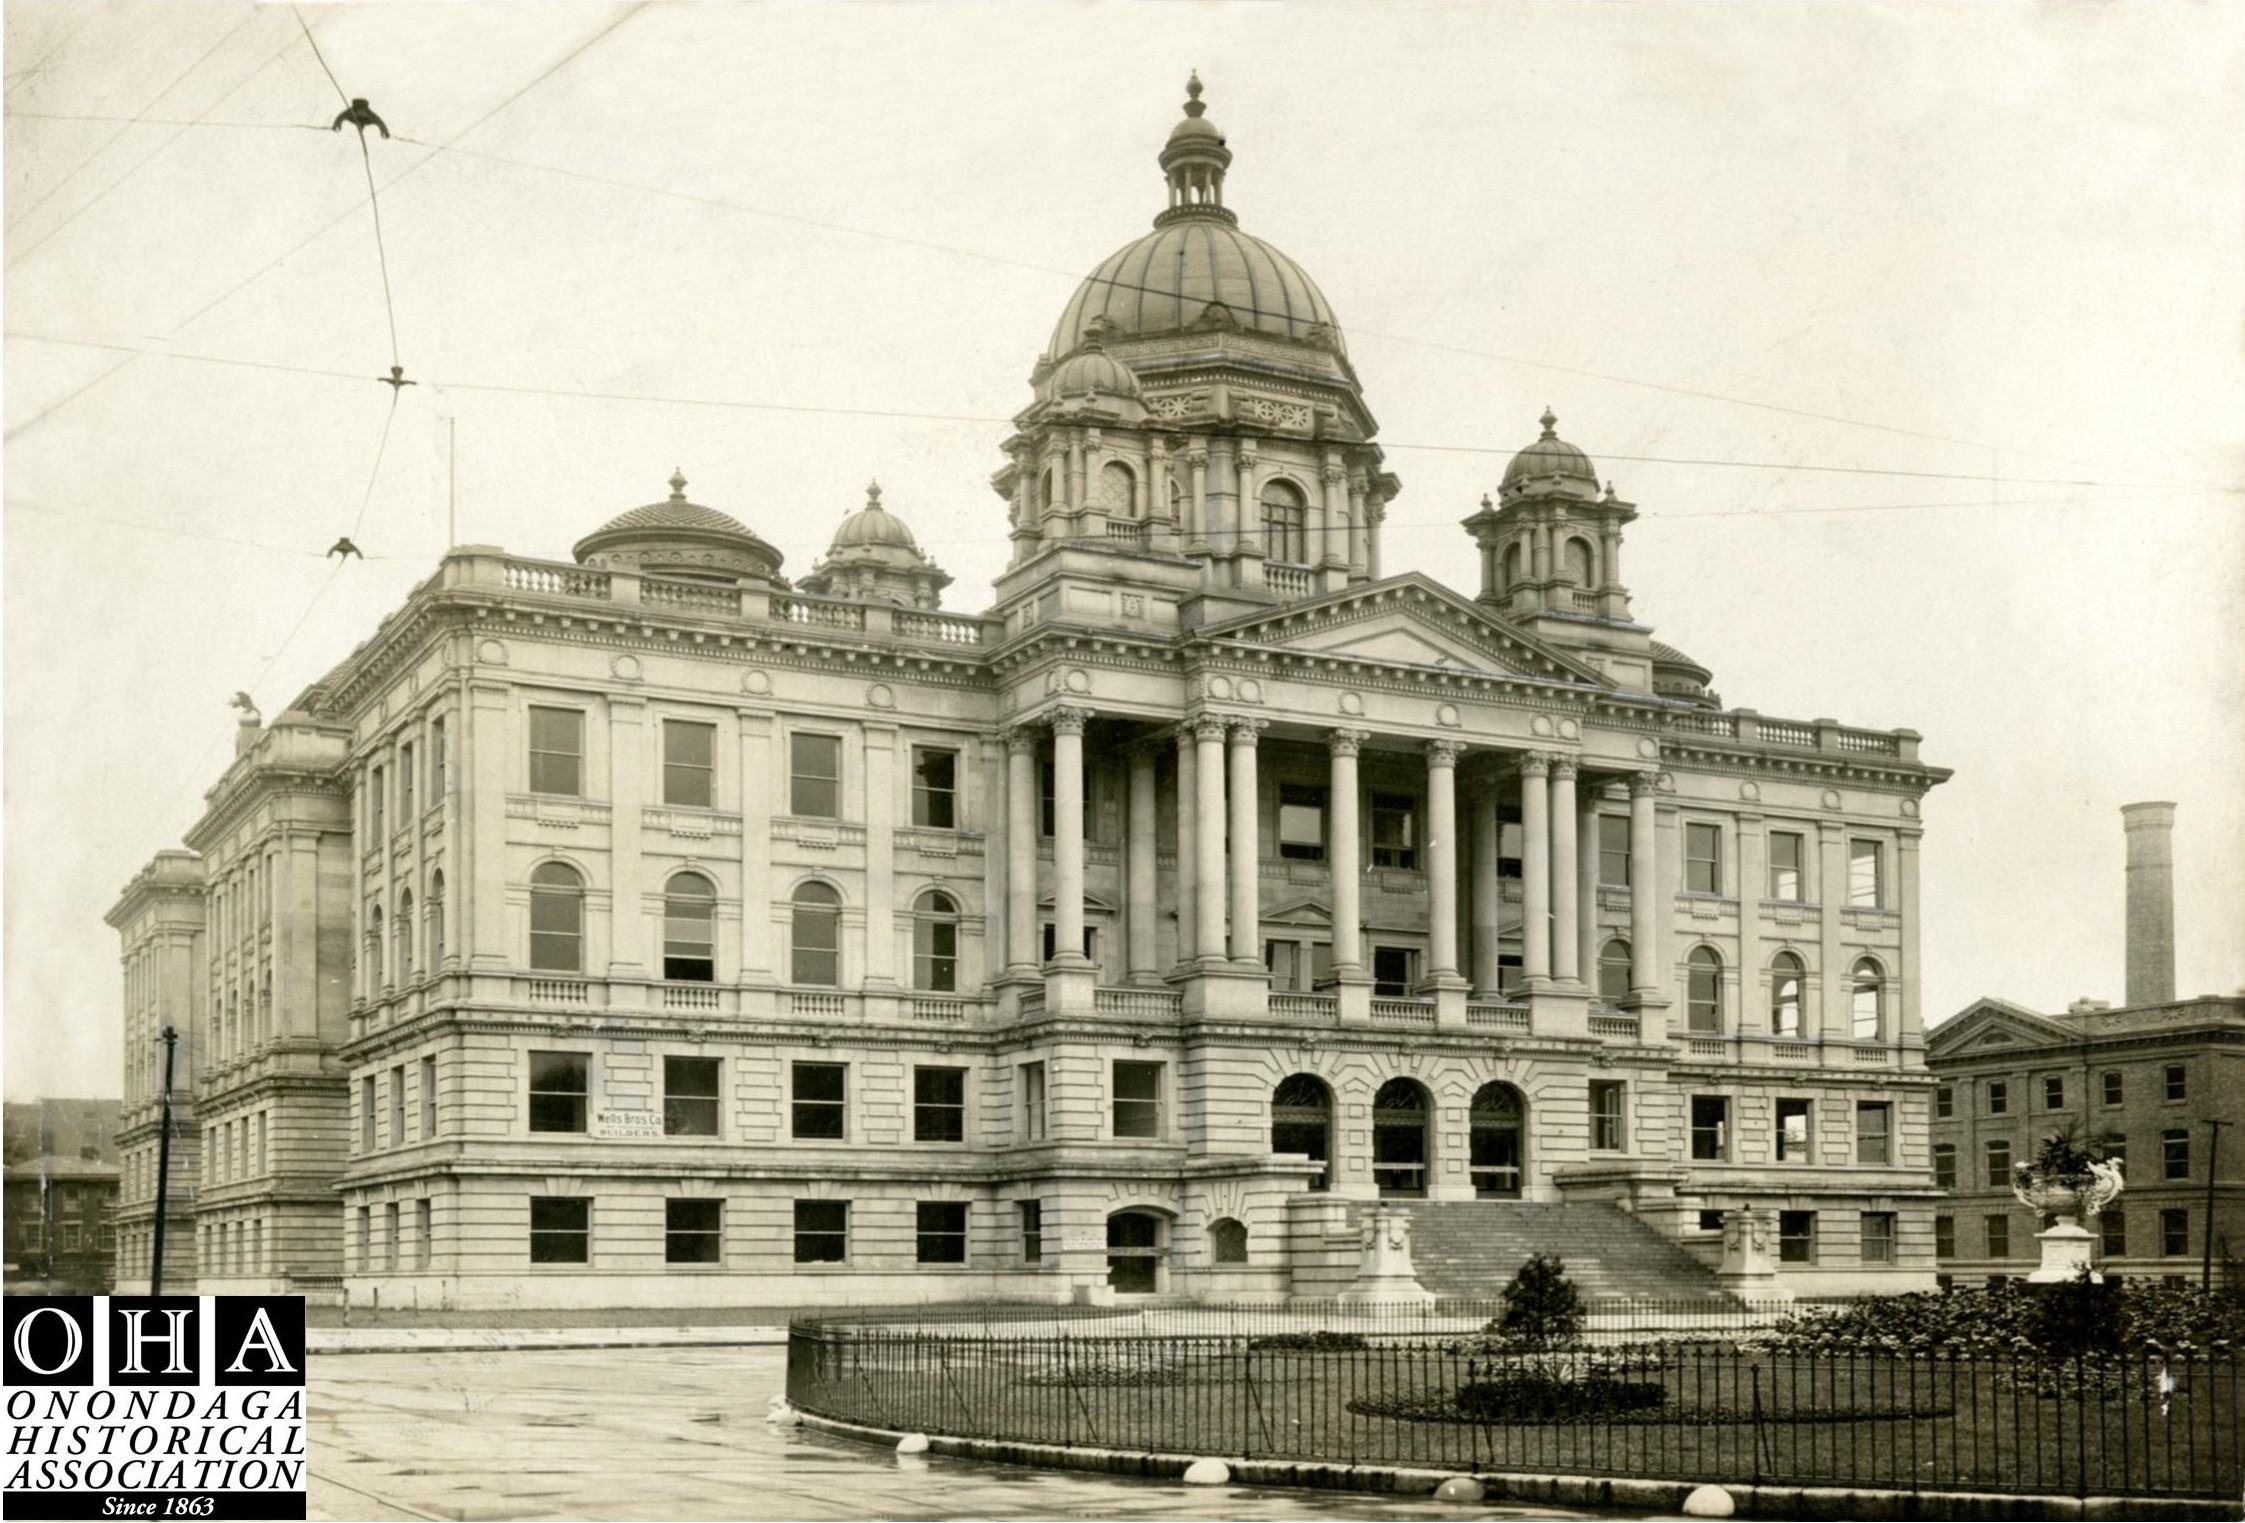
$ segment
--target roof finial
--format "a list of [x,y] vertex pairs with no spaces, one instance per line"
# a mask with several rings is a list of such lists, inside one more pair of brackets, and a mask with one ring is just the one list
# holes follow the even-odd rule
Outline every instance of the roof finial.
[[681,469],[674,467],[674,471],[668,483],[671,489],[671,501],[684,501],[684,489],[687,484]]
[[1548,404],[1540,420],[1542,427],[1542,439],[1556,439],[1555,426],[1557,419]]
[[1203,89],[1197,75],[1197,69],[1189,72],[1186,89],[1189,98],[1183,109],[1188,117],[1198,118],[1204,114],[1206,108],[1200,99]]
[[876,478],[870,482],[867,491],[869,507],[878,508],[882,490]]

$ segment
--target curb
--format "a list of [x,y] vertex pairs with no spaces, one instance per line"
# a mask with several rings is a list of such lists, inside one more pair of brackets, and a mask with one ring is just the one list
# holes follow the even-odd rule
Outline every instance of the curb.
[[[1793,1486],[1727,1485],[1738,1503],[1737,1516],[1791,1519],[2238,1519],[2242,1509],[2210,1500],[2139,1497],[2091,1497]],[[1428,1496],[1444,1481],[1468,1473],[1486,1487],[1486,1500],[1677,1514],[1696,1483],[1577,1475],[1225,1458],[1234,1484]],[[930,1435],[930,1452],[984,1461],[1181,1482],[1186,1469],[1200,1456]],[[797,1408],[804,1427],[892,1448],[903,1432],[835,1419]]]

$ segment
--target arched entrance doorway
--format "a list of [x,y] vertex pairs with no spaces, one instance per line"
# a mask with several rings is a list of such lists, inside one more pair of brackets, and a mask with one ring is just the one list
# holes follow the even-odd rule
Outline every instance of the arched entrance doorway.
[[1281,1154],[1301,1154],[1324,1166],[1308,1185],[1312,1191],[1323,1191],[1329,1187],[1330,1163],[1331,1094],[1326,1085],[1316,1077],[1298,1073],[1282,1081],[1274,1091],[1272,1105],[1271,1151]]
[[1381,1197],[1421,1198],[1426,1192],[1428,1097],[1423,1087],[1408,1078],[1391,1079],[1376,1093],[1373,1110],[1373,1175]]
[[1165,1223],[1162,1217],[1151,1211],[1131,1210],[1116,1213],[1107,1218],[1107,1238],[1109,1285],[1119,1294],[1156,1294],[1160,1288],[1162,1262],[1166,1252],[1163,1242]]
[[1523,1169],[1523,1105],[1518,1091],[1505,1083],[1489,1083],[1475,1093],[1470,1107],[1470,1177],[1477,1198],[1519,1198],[1522,1193]]

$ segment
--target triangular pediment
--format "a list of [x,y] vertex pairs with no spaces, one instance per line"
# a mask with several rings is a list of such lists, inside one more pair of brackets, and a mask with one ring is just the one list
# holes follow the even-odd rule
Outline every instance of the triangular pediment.
[[1992,998],[1982,998],[1927,1032],[1928,1058],[1965,1058],[1993,1050],[2045,1048],[2078,1040],[2076,1032],[2027,1008]]
[[1281,923],[1289,925],[1330,926],[1332,917],[1330,907],[1326,904],[1310,898],[1300,898],[1264,911],[1261,918],[1267,923]]
[[1610,680],[1570,654],[1534,638],[1481,605],[1420,574],[1414,573],[1357,586],[1205,627],[1198,633],[1212,640],[1344,660],[1607,686]]

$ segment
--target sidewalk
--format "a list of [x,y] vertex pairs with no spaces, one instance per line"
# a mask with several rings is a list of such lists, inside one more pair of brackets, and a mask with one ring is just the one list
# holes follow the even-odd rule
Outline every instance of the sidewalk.
[[315,1354],[458,1352],[492,1352],[512,1350],[770,1346],[784,1345],[788,1334],[783,1326],[743,1324],[730,1326],[501,1327],[314,1327],[307,1329],[308,1352]]

